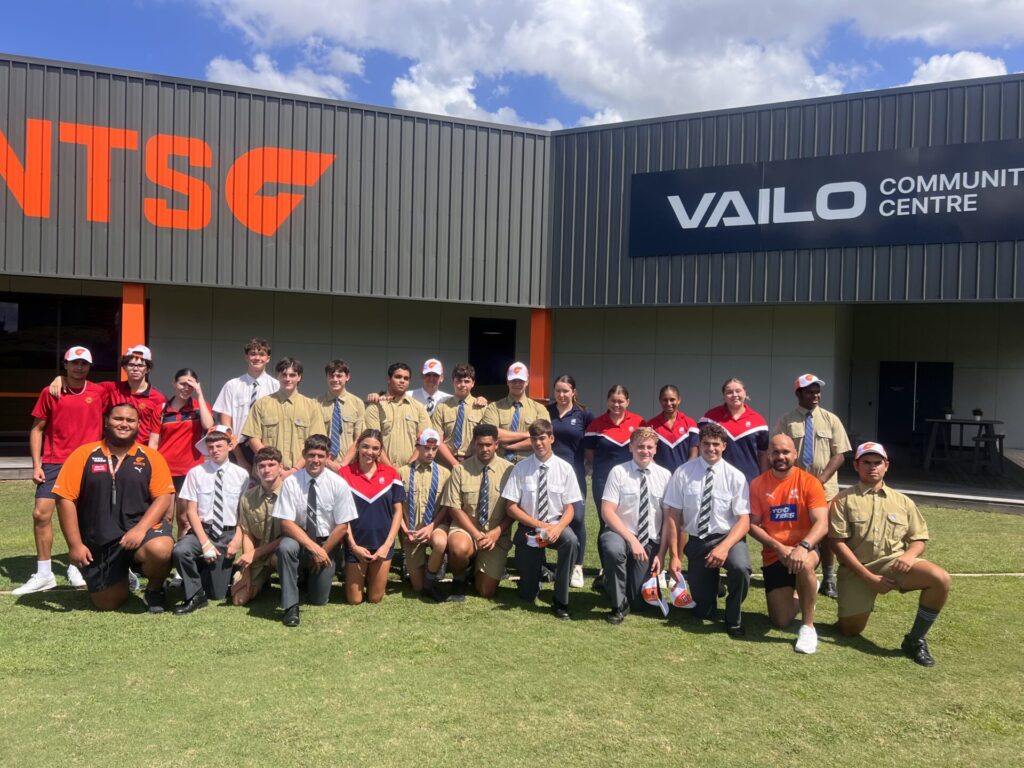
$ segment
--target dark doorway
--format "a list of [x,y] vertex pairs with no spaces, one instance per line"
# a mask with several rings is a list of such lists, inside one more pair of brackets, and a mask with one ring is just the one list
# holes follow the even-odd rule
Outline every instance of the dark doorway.
[[880,442],[898,444],[907,444],[922,441],[927,432],[927,418],[942,418],[945,407],[951,404],[953,389],[953,362],[925,362],[881,361],[879,369],[879,390],[877,436]]
[[515,360],[516,348],[516,321],[511,319],[489,318],[471,318],[469,320],[469,342],[468,346],[469,362],[475,368],[477,387],[500,387],[500,396],[504,395],[505,376],[508,366]]

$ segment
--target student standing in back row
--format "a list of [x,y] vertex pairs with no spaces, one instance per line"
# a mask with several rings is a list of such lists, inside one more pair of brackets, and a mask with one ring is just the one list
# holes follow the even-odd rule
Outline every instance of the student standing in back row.
[[[19,595],[52,589],[57,585],[52,571],[51,556],[53,540],[52,519],[57,497],[52,490],[62,466],[71,453],[81,445],[99,440],[102,434],[104,399],[102,387],[87,380],[92,364],[91,352],[86,347],[72,346],[64,354],[65,377],[60,398],[54,397],[47,388],[41,392],[32,413],[34,420],[29,435],[29,441],[33,467],[33,480],[36,485],[33,519],[37,561],[36,570],[25,584],[13,590],[12,594]],[[77,567],[72,563],[68,567],[68,582],[75,587],[85,587],[85,581]]]
[[656,463],[671,473],[685,462],[697,456],[699,443],[699,429],[697,423],[679,409],[681,398],[679,390],[676,386],[669,384],[662,387],[659,393],[659,401],[662,409],[661,413],[647,421],[646,425],[655,431],[659,440],[657,451],[654,457]]
[[475,382],[475,368],[467,364],[457,364],[453,371],[453,384],[455,395],[438,404],[432,416],[432,427],[441,434],[442,442],[438,449],[438,456],[452,469],[473,454],[472,435],[477,425],[481,422],[486,405],[480,398],[474,399],[472,392]]
[[425,361],[422,368],[422,378],[423,386],[409,392],[410,396],[424,407],[427,412],[428,416],[432,417],[437,405],[452,395],[439,389],[440,385],[444,380],[444,369],[440,360],[432,358]]
[[728,440],[723,459],[742,472],[748,483],[768,469],[767,453],[769,436],[767,424],[763,416],[746,405],[747,393],[743,382],[737,378],[730,378],[722,386],[724,404],[708,410],[701,419],[701,424],[708,423],[717,424],[725,430]]
[[546,418],[546,409],[527,395],[527,386],[529,379],[529,372],[527,366],[520,362],[513,362],[507,370],[507,396],[492,403],[485,409],[481,423],[495,426],[498,430],[498,435],[504,459],[513,463],[528,457],[533,453],[528,432],[529,425],[538,419]]
[[335,359],[325,365],[327,392],[318,399],[321,406],[323,419],[328,430],[329,448],[328,469],[338,472],[342,465],[341,460],[346,454],[363,427],[365,415],[365,406],[360,398],[346,390],[351,374],[347,361]]
[[579,403],[576,397],[576,382],[572,376],[562,375],[555,379],[552,387],[553,401],[547,408],[554,435],[553,453],[572,466],[581,492],[581,500],[575,503],[572,520],[569,525],[579,542],[578,551],[571,578],[571,586],[578,589],[584,586],[583,564],[586,545],[585,504],[587,491],[584,440],[586,431],[594,418],[593,414]]
[[271,348],[269,341],[261,337],[253,337],[247,343],[244,350],[247,361],[247,372],[238,377],[227,381],[223,386],[214,404],[213,408],[220,424],[231,427],[233,431],[240,439],[234,450],[234,455],[238,464],[250,470],[254,451],[248,444],[248,439],[241,436],[249,412],[258,399],[277,392],[280,386],[278,380],[266,372],[266,367],[270,360]]
[[[415,455],[417,438],[422,431],[430,427],[430,419],[423,405],[412,398],[408,391],[412,371],[406,363],[396,362],[388,367],[387,398],[383,398],[368,405],[364,420],[364,430],[379,431],[383,442],[380,460],[396,468],[409,463]],[[341,462],[346,466],[350,465],[356,457],[356,445],[352,445]]]

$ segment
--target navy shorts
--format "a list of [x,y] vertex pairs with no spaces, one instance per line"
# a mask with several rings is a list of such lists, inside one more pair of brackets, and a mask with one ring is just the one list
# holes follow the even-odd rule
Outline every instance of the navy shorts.
[[53,488],[56,480],[63,465],[54,463],[49,463],[41,465],[45,476],[45,481],[36,487],[35,499],[49,499],[54,500],[58,497],[53,493]]
[[[123,549],[117,540],[98,547],[90,547],[93,559],[92,563],[81,569],[82,575],[85,580],[90,593],[98,592],[127,581],[129,568],[133,564],[136,551]],[[170,522],[165,521],[147,532],[140,547],[153,539],[163,537],[173,537]]]
[[172,480],[175,490],[176,494],[180,495],[185,479],[186,475],[181,475],[177,476],[172,476]]
[[777,561],[768,566],[762,567],[762,571],[765,593],[770,592],[776,589],[787,587],[794,590],[796,586],[796,575],[789,573],[785,565],[781,561]]

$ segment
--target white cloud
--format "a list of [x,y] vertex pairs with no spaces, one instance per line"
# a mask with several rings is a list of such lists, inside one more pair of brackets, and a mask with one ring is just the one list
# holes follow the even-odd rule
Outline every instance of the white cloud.
[[[630,119],[833,94],[859,81],[874,63],[834,63],[825,59],[830,34],[839,24],[849,27],[871,44],[914,41],[947,49],[1007,44],[1024,39],[1024,0],[860,0],[776,0],[758,3],[747,0],[503,0],[346,0],[197,0],[212,7],[260,49],[301,44],[315,37],[325,48],[338,50],[341,64],[330,71],[343,74],[361,73],[362,61],[354,52],[377,50],[412,61],[408,71],[394,78],[392,94],[398,107],[491,120],[523,121],[510,107],[482,108],[476,90],[481,80],[512,74],[545,77],[589,114],[582,122],[613,119]],[[506,99],[498,90],[487,95],[492,100]]]
[[317,72],[303,65],[298,65],[286,72],[279,70],[275,62],[267,55],[263,53],[254,55],[251,67],[242,61],[220,57],[215,58],[206,66],[206,77],[212,81],[287,93],[337,99],[347,99],[348,89],[343,79],[333,74]]
[[946,54],[934,55],[926,61],[915,60],[916,67],[912,79],[906,84],[915,85],[963,79],[1003,75],[1008,72],[1005,63],[1002,59],[989,57],[973,51],[961,51],[954,54]]

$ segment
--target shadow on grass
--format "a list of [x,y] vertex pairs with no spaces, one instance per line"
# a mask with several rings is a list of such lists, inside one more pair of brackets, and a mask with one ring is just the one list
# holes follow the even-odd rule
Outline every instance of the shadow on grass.
[[[88,591],[84,589],[64,588],[59,587],[52,590],[17,596],[16,605],[42,611],[56,613],[67,613],[82,610],[99,612],[92,605]],[[140,594],[131,593],[123,605],[110,613],[135,614],[142,614],[149,612]]]
[[[6,577],[11,583],[13,588],[23,584],[35,573],[37,561],[34,555],[20,555],[0,560],[0,578]],[[69,563],[66,554],[53,557],[52,562],[53,571],[58,580],[58,585],[62,582],[66,583],[66,571]]]

